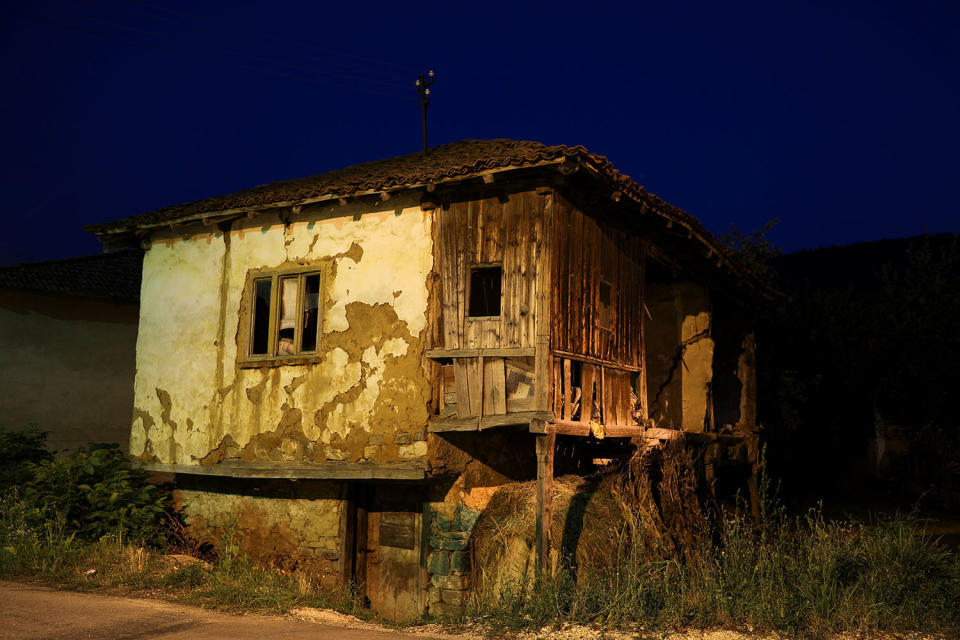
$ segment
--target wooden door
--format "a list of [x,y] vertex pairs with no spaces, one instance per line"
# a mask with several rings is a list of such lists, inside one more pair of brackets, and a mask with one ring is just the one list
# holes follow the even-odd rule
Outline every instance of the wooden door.
[[355,581],[370,607],[386,619],[399,621],[415,619],[423,611],[421,557],[421,488],[407,485],[381,484],[368,486],[358,495],[356,525],[358,530],[355,557],[356,574]]

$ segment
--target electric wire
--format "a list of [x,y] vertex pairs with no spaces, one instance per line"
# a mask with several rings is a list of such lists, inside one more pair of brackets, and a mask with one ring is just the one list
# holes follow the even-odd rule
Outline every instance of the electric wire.
[[[407,85],[351,75],[340,74],[333,72],[322,71],[311,68],[234,51],[227,51],[226,53],[251,60],[261,64],[274,65],[278,67],[286,67],[310,73],[315,73],[354,81],[367,82],[397,88],[406,89]],[[144,34],[152,37],[184,44],[192,45],[207,49],[211,48],[202,44],[162,34],[139,27],[112,23],[102,19],[80,14],[73,14],[74,17],[84,21],[110,28]]]
[[[81,15],[71,16],[108,28],[143,33],[153,37],[201,48],[221,60],[243,69],[285,78],[291,78],[302,81],[325,86],[335,85],[340,88],[399,99],[414,100],[413,96],[358,86],[354,82],[370,83],[393,88],[405,88],[404,85],[331,72],[327,72],[249,55],[206,47],[201,44],[155,33],[145,29],[110,23],[106,21]],[[95,30],[56,18],[25,13],[8,7],[1,9],[19,17],[51,24],[64,28],[139,46],[152,48],[183,55],[197,59],[196,53],[177,46],[167,46],[153,42],[126,37],[115,33]],[[302,73],[324,75],[338,80],[325,82],[314,78],[304,77]],[[239,56],[263,66],[256,66],[236,61]],[[349,85],[344,80],[352,81]]]
[[[157,11],[206,23],[225,29],[229,29],[287,45],[292,45],[314,50],[320,52],[378,65],[388,66],[405,71],[418,73],[420,69],[392,62],[338,51],[308,43],[294,42],[239,25],[223,23],[201,16],[173,9],[142,0],[127,0],[128,3],[134,4]],[[366,69],[349,65],[338,65],[347,68],[362,70]],[[336,64],[328,61],[324,61],[328,64]]]

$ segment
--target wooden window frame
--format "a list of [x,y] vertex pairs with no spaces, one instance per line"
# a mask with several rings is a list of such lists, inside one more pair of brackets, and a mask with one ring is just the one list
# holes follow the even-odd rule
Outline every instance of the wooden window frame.
[[[321,360],[321,345],[323,333],[324,305],[326,285],[328,274],[328,262],[306,266],[275,269],[259,269],[249,271],[246,278],[245,293],[248,301],[246,315],[241,321],[244,330],[238,352],[238,364],[242,367],[256,367],[311,363]],[[293,277],[297,277],[297,306],[295,314],[296,322],[294,329],[294,345],[302,345],[303,315],[305,298],[304,291],[306,276],[319,275],[317,334],[315,350],[293,354],[277,354],[280,318],[279,314],[282,279]],[[256,296],[255,287],[256,282],[269,278],[271,282],[267,354],[252,354]]]
[[[505,275],[502,262],[488,262],[471,264],[466,266],[465,304],[466,308],[464,316],[467,321],[480,321],[499,320],[503,317],[504,301],[504,289],[503,284]],[[500,297],[499,306],[500,314],[496,315],[480,316],[470,316],[470,302],[472,294],[472,275],[474,270],[494,268],[495,267],[500,268]]]

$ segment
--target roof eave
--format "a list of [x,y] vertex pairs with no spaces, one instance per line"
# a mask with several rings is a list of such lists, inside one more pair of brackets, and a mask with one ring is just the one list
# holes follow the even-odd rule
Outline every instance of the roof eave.
[[402,191],[427,188],[514,171],[541,168],[562,164],[567,158],[561,158],[548,161],[521,165],[511,165],[446,177],[433,181],[411,182],[351,192],[332,192],[320,196],[276,201],[241,207],[206,211],[166,221],[145,224],[112,226],[108,223],[85,225],[83,229],[101,238],[129,233],[143,233],[166,227],[177,226],[198,222],[209,224],[227,218],[244,215],[253,217],[269,210],[286,207],[301,206],[336,200],[347,200],[387,193],[391,194]]

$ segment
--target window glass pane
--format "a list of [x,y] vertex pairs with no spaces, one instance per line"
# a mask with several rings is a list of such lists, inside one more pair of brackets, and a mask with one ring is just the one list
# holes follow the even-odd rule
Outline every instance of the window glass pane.
[[476,267],[471,270],[469,310],[469,317],[500,316],[500,308],[502,269],[500,265],[488,267]]
[[317,346],[320,279],[319,273],[304,276],[304,293],[301,350],[305,352],[315,351]]
[[267,279],[254,280],[253,317],[251,343],[251,355],[266,355],[268,351],[270,306],[272,283],[268,277]]
[[291,355],[296,354],[294,341],[297,307],[298,277],[285,277],[280,280],[280,301],[279,326],[277,348],[277,355]]

